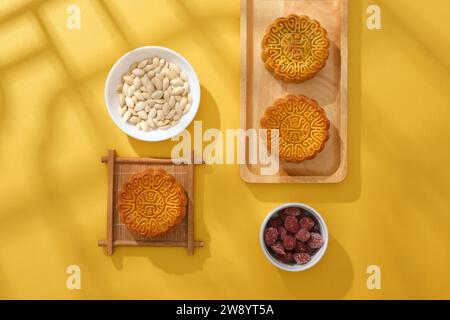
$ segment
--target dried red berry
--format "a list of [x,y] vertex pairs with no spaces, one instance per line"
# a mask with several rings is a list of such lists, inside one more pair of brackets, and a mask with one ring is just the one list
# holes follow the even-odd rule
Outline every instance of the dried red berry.
[[276,253],[280,255],[282,255],[286,254],[283,244],[280,242],[278,242],[273,245],[269,247]]
[[264,235],[265,243],[270,246],[271,245],[273,245],[277,240],[278,236],[278,232],[276,228],[267,228]]
[[312,249],[308,246],[305,242],[297,241],[294,250],[297,254],[299,252],[310,253]]
[[296,233],[296,238],[301,241],[305,242],[309,240],[310,236],[310,232],[306,229],[302,228]]
[[301,213],[301,209],[297,207],[289,207],[284,209],[284,213],[288,216],[294,216],[296,217],[300,215]]
[[285,220],[284,225],[286,229],[288,232],[295,233],[300,229],[300,225],[296,217],[292,216],[287,216]]
[[302,265],[307,263],[311,260],[311,256],[307,253],[295,253],[293,256],[294,259],[296,263]]
[[323,245],[323,240],[322,236],[318,233],[311,232],[309,241],[308,242],[308,246],[313,249],[317,249],[322,247]]
[[277,255],[277,257],[281,262],[286,263],[292,263],[293,261],[293,254],[289,252],[287,252],[283,255]]
[[309,231],[310,230],[314,227],[315,223],[313,219],[310,217],[304,217],[300,219],[299,223],[301,227]]
[[287,234],[287,230],[282,226],[281,226],[277,228],[279,236],[280,239],[283,240],[284,240],[284,239]]
[[277,228],[278,227],[282,225],[282,223],[281,218],[277,217],[274,217],[269,220],[268,226],[271,227]]
[[290,235],[286,235],[283,241],[283,245],[286,250],[289,251],[293,250],[295,248],[296,244],[296,240],[294,236]]

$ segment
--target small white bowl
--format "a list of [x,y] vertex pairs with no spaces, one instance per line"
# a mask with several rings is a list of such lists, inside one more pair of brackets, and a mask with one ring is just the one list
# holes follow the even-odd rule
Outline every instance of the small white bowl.
[[[187,60],[178,53],[170,49],[157,46],[146,46],[131,50],[121,57],[114,65],[110,71],[106,80],[105,87],[105,100],[108,111],[115,124],[125,133],[137,139],[145,141],[160,141],[168,139],[177,135],[183,131],[193,120],[197,112],[200,101],[200,84],[196,73]],[[182,116],[178,124],[166,130],[162,130],[158,129],[146,132],[142,130],[138,130],[135,125],[130,124],[124,121],[120,115],[119,110],[119,95],[114,88],[121,82],[122,75],[128,71],[131,64],[138,61],[155,56],[163,58],[170,62],[176,63],[187,76],[190,87],[190,91],[193,101],[189,112]]]
[[[286,203],[274,209],[268,214],[264,220],[261,225],[260,234],[260,244],[263,251],[268,260],[274,265],[279,268],[286,271],[295,272],[304,271],[314,266],[320,261],[324,254],[327,248],[328,242],[328,232],[326,224],[324,220],[320,214],[314,209],[306,204],[298,203]],[[322,236],[324,242],[322,247],[312,256],[310,261],[304,265],[292,264],[287,264],[282,262],[278,260],[269,252],[264,240],[264,232],[269,221],[273,217],[277,216],[278,212],[289,207],[297,207],[305,210],[319,222],[320,232]]]

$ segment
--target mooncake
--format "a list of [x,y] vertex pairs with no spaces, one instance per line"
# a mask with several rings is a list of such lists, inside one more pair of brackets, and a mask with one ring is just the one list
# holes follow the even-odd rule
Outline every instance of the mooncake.
[[118,209],[121,221],[126,225],[129,230],[143,237],[156,237],[165,233],[181,222],[186,213],[187,199],[185,192],[182,186],[176,182],[174,177],[161,169],[150,169],[132,176],[123,186],[119,194],[118,205]]
[[[266,109],[264,117],[261,120],[261,128],[268,129],[267,138],[269,152],[271,150],[272,144],[271,136],[278,136],[278,145],[279,159],[291,162],[299,162],[313,158],[321,151],[322,151],[329,136],[328,132],[330,125],[323,108],[314,100],[302,95],[289,95],[284,98],[276,100],[273,105]],[[271,135],[271,130],[278,130],[277,134]]]
[[273,73],[275,77],[288,82],[302,82],[316,75],[326,64],[329,54],[329,41],[327,37],[327,31],[320,25],[318,21],[313,20],[306,16],[289,15],[289,16],[277,18],[273,23],[268,26],[267,30],[262,42],[262,58],[265,63],[266,68]]

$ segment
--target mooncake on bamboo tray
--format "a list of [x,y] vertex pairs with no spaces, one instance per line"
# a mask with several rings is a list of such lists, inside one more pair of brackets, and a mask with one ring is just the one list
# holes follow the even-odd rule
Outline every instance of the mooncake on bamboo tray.
[[162,235],[181,222],[186,213],[187,198],[182,186],[177,183],[172,175],[161,169],[149,169],[143,172],[133,175],[123,186],[119,194],[118,208],[121,221],[126,225],[128,229],[143,237],[156,237]]

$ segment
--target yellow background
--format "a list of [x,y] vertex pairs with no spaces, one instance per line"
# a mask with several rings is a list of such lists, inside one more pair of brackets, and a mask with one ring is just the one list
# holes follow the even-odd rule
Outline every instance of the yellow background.
[[[202,87],[202,102],[196,119],[203,120],[203,128],[239,128],[239,1],[173,0],[34,1],[2,0],[0,7],[0,298],[193,298],[260,298],[291,299],[320,298],[450,298],[450,188],[449,153],[450,120],[450,38],[448,34],[450,7],[448,0],[413,1],[409,0],[350,0],[349,141],[349,170],[347,179],[339,185],[251,185],[240,180],[238,165],[201,166],[195,171],[195,236],[207,244],[190,258],[182,248],[119,248],[111,258],[96,243],[105,236],[107,170],[98,160],[112,147],[121,155],[168,156],[175,142],[145,143],[127,137],[111,122],[103,101],[104,82],[109,68],[126,50],[145,45],[163,45],[178,51],[190,61],[198,73]],[[288,273],[280,271],[267,262],[259,247],[258,234],[261,221],[272,207],[291,201],[306,202],[320,211],[327,221],[331,235],[328,251],[321,263],[305,273]],[[381,6],[383,30],[370,32],[366,27],[366,7],[373,3]],[[369,291],[366,286],[366,267],[373,264],[380,265],[382,273],[382,290]],[[82,290],[66,289],[66,267],[71,264],[80,265],[82,274]],[[81,7],[81,30],[66,29],[66,7],[73,3]]]

